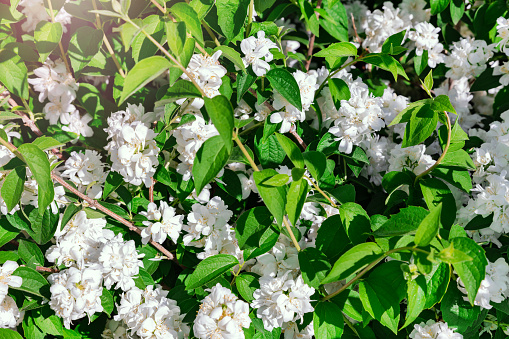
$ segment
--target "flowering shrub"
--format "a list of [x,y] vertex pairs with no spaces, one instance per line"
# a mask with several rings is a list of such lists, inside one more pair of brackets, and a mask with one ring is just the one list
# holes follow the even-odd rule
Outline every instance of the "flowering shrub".
[[0,186],[0,338],[196,338],[203,339],[318,338],[411,338],[416,339],[503,338],[509,336],[509,265],[506,258],[509,245],[509,45],[509,7],[505,1],[421,0],[384,1],[292,0],[185,0],[14,0],[0,2]]

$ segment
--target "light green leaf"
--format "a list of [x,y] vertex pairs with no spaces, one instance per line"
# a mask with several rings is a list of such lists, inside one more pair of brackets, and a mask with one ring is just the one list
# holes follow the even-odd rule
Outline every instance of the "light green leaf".
[[449,97],[445,95],[440,95],[435,98],[434,98],[432,103],[431,104],[431,108],[436,111],[439,112],[444,111],[452,113],[457,114],[456,110],[455,110],[450,101]]
[[475,170],[476,167],[471,157],[467,152],[460,148],[459,150],[447,152],[445,156],[440,164],[443,166],[454,167],[458,167],[464,169]]
[[229,153],[221,136],[213,136],[205,141],[197,152],[192,171],[197,194],[199,194],[206,185],[217,176],[220,171],[226,164],[229,157]]
[[447,290],[449,285],[450,277],[450,266],[444,263],[442,263],[433,266],[431,273],[425,276],[427,285],[426,289],[427,293],[426,302],[425,308],[428,309],[441,301]]
[[183,50],[186,40],[187,36],[186,25],[184,22],[177,22],[168,21],[166,24],[166,31],[167,37],[171,37],[170,39],[166,39],[171,52],[175,55],[179,55]]
[[300,168],[304,168],[305,165],[303,156],[297,145],[291,140],[287,137],[279,133],[275,133],[276,136],[279,143],[284,150],[288,157],[296,167]]
[[[20,258],[26,262],[24,263],[34,262],[40,266],[44,266],[44,256],[42,252],[36,244],[32,242],[25,240],[20,240],[19,242],[18,253]],[[36,260],[32,261],[32,259],[33,258]]]
[[305,202],[309,191],[309,187],[308,183],[306,179],[300,179],[298,180],[294,180],[290,185],[287,196],[287,200],[286,211],[288,215],[289,220],[292,225],[296,225],[297,220],[299,219]]
[[4,328],[0,328],[0,337],[3,339],[23,339],[23,338],[20,334],[15,331],[11,329]]
[[361,270],[374,261],[380,259],[383,252],[381,248],[375,243],[370,242],[359,244],[350,249],[337,260],[330,272],[321,283],[325,284],[345,279]]
[[32,142],[32,144],[37,146],[38,147],[43,151],[45,151],[51,149],[60,147],[64,145],[66,145],[65,144],[58,141],[53,138],[45,136],[41,136],[36,139]]
[[[185,22],[187,28],[190,32],[199,42],[203,43],[203,36],[200,19],[199,19],[197,14],[193,8],[188,4],[184,2],[180,2],[175,4],[170,8],[170,12],[178,19]],[[170,39],[168,37],[168,42]]]
[[476,296],[482,280],[485,278],[485,268],[487,265],[487,261],[484,249],[473,240],[465,237],[458,237],[450,240],[453,248],[462,252],[472,258],[474,260],[452,264],[459,277],[460,277],[467,291],[467,295],[470,302],[473,305]]
[[408,281],[407,287],[407,304],[408,304],[405,323],[403,327],[410,325],[420,314],[425,308],[427,291],[427,287],[426,280],[424,276],[421,275],[410,281]]
[[222,95],[218,95],[211,99],[209,98],[204,98],[205,103],[205,107],[210,118],[212,122],[218,131],[223,141],[227,151],[229,155],[232,151],[233,145],[233,137],[232,139],[234,125],[233,108],[230,102],[226,97]]
[[408,80],[408,77],[402,68],[398,61],[391,56],[386,54],[380,53],[371,53],[362,58],[362,61],[379,67],[392,73],[393,76],[396,82],[398,74],[402,76]]
[[170,67],[170,62],[165,58],[161,56],[152,56],[139,61],[129,72],[125,78],[124,85],[119,102],[119,106],[128,98],[148,83],[156,78]]
[[8,211],[11,211],[18,203],[21,197],[21,195],[24,189],[24,185],[26,177],[26,166],[19,166],[15,168],[6,176],[1,188],[1,195],[6,205]]
[[273,88],[283,96],[288,102],[299,110],[302,110],[301,96],[299,86],[297,82],[291,73],[284,69],[280,68],[276,68],[267,72],[266,77],[270,82]]
[[236,279],[236,286],[239,293],[247,302],[251,302],[254,300],[253,293],[255,290],[260,288],[259,279],[260,278],[257,274],[250,272],[246,272],[239,275]]
[[344,322],[343,318],[341,315],[342,310],[335,304],[330,302],[321,302],[316,305],[313,315],[313,321],[314,333],[316,338],[325,339],[332,339],[341,338],[343,334]]
[[279,227],[282,225],[283,219],[285,213],[286,199],[286,189],[283,187],[276,187],[266,186],[264,183],[266,180],[278,174],[275,170],[271,169],[266,169],[260,172],[254,172],[253,176],[260,195],[269,210],[275,218]]
[[32,268],[20,266],[13,273],[13,275],[18,276],[22,278],[22,285],[13,289],[15,289],[34,294],[38,296],[45,297],[49,299],[50,295],[49,287],[50,287],[48,282],[42,275]]
[[326,277],[327,273],[331,268],[326,255],[321,252],[316,248],[308,247],[298,253],[299,264],[304,282],[313,288],[318,289],[322,280]]
[[103,32],[88,26],[83,26],[78,28],[72,36],[70,40],[67,52],[73,69],[75,73],[80,71],[89,64],[93,57],[98,53],[103,41]]
[[289,175],[285,174],[277,174],[272,177],[264,181],[264,185],[274,187],[283,186],[287,184],[290,178]]
[[400,315],[400,307],[398,298],[395,293],[393,287],[388,284],[383,280],[377,279],[367,279],[369,280],[359,282],[359,294],[363,305],[367,312],[375,319],[381,322],[385,326],[392,330],[392,331],[397,334]]
[[312,176],[317,181],[321,179],[325,172],[327,167],[327,160],[325,156],[322,152],[314,151],[307,151],[302,154],[305,164]]
[[214,49],[214,52],[219,50],[222,52],[222,56],[226,57],[229,60],[239,69],[243,71],[246,71],[245,66],[239,53],[232,48],[227,46],[219,46]]
[[54,313],[55,312],[50,309],[49,305],[37,309],[32,312],[34,321],[38,328],[45,333],[55,336],[63,336],[63,329],[62,322],[61,318],[57,317]]
[[352,44],[348,42],[340,42],[338,43],[334,43],[330,44],[327,48],[322,50],[313,56],[320,57],[334,57],[357,56],[357,48]]
[[415,239],[414,241],[417,246],[424,247],[428,245],[435,237],[438,233],[438,231],[440,224],[440,218],[442,211],[442,203],[440,203],[435,207],[431,208],[430,212],[421,222],[416,232]]
[[45,62],[47,58],[51,53],[58,45],[62,37],[62,25],[58,22],[53,22],[42,21],[38,23],[34,32],[34,38],[36,47],[39,54],[39,62]]
[[199,287],[207,283],[220,276],[229,270],[233,267],[239,264],[238,260],[234,256],[225,254],[218,254],[207,258],[200,262],[193,273],[185,280],[186,290],[194,289]]
[[26,67],[20,56],[19,56],[12,51],[3,49],[5,50],[0,50],[0,83],[6,87],[9,92],[21,98],[28,99],[29,95],[28,78],[28,72]]
[[113,296],[111,292],[105,288],[103,288],[103,290],[102,294],[100,298],[101,300],[101,304],[103,307],[103,312],[110,316],[114,309],[114,301]]
[[456,201],[449,187],[441,180],[434,178],[431,178],[419,181],[422,193],[428,209],[431,209],[439,204],[442,204],[442,210],[440,220],[441,225],[446,229],[450,229],[456,218]]
[[405,132],[402,143],[402,148],[417,145],[425,141],[436,129],[437,124],[438,120],[438,113],[431,109],[429,105],[422,105],[424,106],[419,106],[414,110],[412,111],[409,122],[405,128]]
[[218,24],[227,39],[231,41],[239,34],[245,22],[247,16],[248,8],[250,1],[248,0],[216,0],[217,13],[218,19]]
[[328,82],[329,87],[331,95],[335,105],[336,109],[339,109],[341,105],[341,101],[343,100],[347,100],[348,101],[351,97],[350,89],[344,80],[337,78],[331,78]]
[[39,214],[42,215],[48,206],[53,202],[54,196],[54,189],[50,171],[50,164],[45,153],[35,145],[31,144],[22,144],[18,149],[31,171],[34,178],[35,178],[38,185],[38,198]]

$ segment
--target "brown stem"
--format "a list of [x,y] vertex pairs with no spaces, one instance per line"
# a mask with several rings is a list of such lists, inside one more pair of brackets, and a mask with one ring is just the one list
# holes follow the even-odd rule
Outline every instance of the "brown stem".
[[291,126],[293,127],[290,130],[290,134],[292,134],[295,138],[304,151],[307,149],[307,145],[306,144],[303,140],[298,134],[295,129],[295,126]]
[[50,268],[41,266],[37,266],[36,269],[37,271],[41,272],[56,273],[60,272],[60,270],[56,268]]
[[[315,39],[315,34],[312,34],[310,38],[309,46],[307,54],[307,60],[305,65],[306,71],[309,71],[310,64],[312,59],[313,52]],[[317,4],[316,9],[319,9],[321,7],[322,1],[323,0],[318,0]],[[319,19],[320,15],[319,13],[316,13],[317,20]]]
[[154,178],[151,178],[152,182],[149,188],[149,201],[153,203],[154,201],[154,188],[156,181]]

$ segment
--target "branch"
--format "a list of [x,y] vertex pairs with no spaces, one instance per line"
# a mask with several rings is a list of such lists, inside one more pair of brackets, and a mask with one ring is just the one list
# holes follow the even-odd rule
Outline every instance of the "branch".
[[[306,66],[305,64],[306,71],[309,71],[310,64],[312,59],[313,52],[315,39],[315,34],[312,34],[310,38],[309,46],[307,56]],[[323,0],[318,0],[317,4],[316,9],[319,9],[321,7],[322,1]],[[319,13],[316,13],[317,20],[319,19],[320,15]]]
[[36,270],[40,272],[43,272],[56,273],[60,272],[60,270],[56,268],[49,268],[41,266],[36,266]]

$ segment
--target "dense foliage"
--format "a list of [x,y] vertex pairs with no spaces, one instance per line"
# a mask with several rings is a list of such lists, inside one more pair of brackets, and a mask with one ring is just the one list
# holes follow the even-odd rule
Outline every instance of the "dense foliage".
[[509,335],[509,267],[507,260],[509,224],[509,25],[507,1],[419,0],[396,1],[276,0],[13,0],[0,2],[0,212],[0,338],[285,338],[503,338]]

